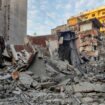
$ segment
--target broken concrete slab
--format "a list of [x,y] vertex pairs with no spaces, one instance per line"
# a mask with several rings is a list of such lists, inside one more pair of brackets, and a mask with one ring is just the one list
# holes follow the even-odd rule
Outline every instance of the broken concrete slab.
[[82,82],[76,85],[73,85],[74,92],[103,92],[104,94],[105,90],[105,84],[95,83],[97,84],[93,83],[86,82]]
[[82,102],[85,103],[92,103],[94,100],[90,97],[85,97],[87,98],[82,98]]
[[80,93],[75,93],[75,96],[78,97],[82,97],[84,96]]
[[38,86],[38,82],[34,80],[31,85],[32,87],[36,88]]
[[0,76],[0,80],[10,79],[12,76],[10,74],[6,74],[2,76]]
[[22,93],[21,88],[20,90],[17,86],[16,89],[11,93],[17,94],[18,95]]
[[21,84],[28,88],[30,88],[31,85],[33,81],[33,78],[29,75],[25,73],[21,73],[19,74],[19,78],[20,84]]
[[38,86],[39,87],[42,89],[51,87],[52,86],[56,85],[56,83],[54,82],[45,82],[43,83],[39,83]]
[[104,103],[100,104],[98,105],[105,105],[105,103],[103,104]]

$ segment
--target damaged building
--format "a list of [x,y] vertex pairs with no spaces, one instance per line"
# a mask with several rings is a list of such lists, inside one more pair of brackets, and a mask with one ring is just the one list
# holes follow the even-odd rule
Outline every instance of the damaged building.
[[98,60],[100,55],[100,44],[102,40],[103,34],[99,31],[100,27],[104,26],[95,18],[93,19],[92,19],[85,21],[79,23],[79,30],[77,34],[78,39],[77,40],[77,44],[79,52],[82,54],[82,53],[89,57],[89,59],[95,61],[93,60]]
[[27,0],[0,0],[0,27],[1,25],[0,30],[0,36],[3,36],[5,39],[7,43],[7,40],[9,44],[23,44],[25,35],[26,35],[27,25]]
[[[71,17],[67,20],[67,23],[69,27],[74,27],[77,23],[81,21],[88,20],[96,18],[101,22],[101,24],[105,25],[105,6],[102,6],[88,11],[81,12],[81,13]],[[105,33],[105,28],[104,27],[100,27],[100,31],[103,33]]]
[[41,47],[38,49],[42,48],[44,50],[40,52],[44,52],[43,51],[46,53],[49,53],[50,56],[53,56],[54,52],[57,51],[58,47],[58,37],[59,36],[55,35],[51,34],[53,35],[48,35],[34,36],[29,36],[25,37],[25,42],[28,42],[35,47],[38,46],[36,47]]
[[[84,60],[89,61],[87,60],[91,61],[95,61],[103,58],[100,57],[100,54],[102,50],[104,35],[100,30],[101,27],[102,29],[103,25],[104,24],[101,24],[99,20],[95,18],[88,20],[80,21],[75,25],[68,28],[71,32],[74,32],[74,35],[73,36],[75,37],[76,50],[77,48],[78,53],[81,58],[87,58]],[[70,44],[66,45],[68,44],[66,42],[64,49],[62,46],[62,51],[59,52],[62,52],[62,55],[59,56],[63,56],[61,57],[68,59],[70,62],[70,57],[67,57],[71,55],[68,55],[66,50],[68,49],[69,51],[70,49],[73,50],[69,47],[66,47]],[[60,43],[65,43],[64,39],[65,40],[69,40],[67,41],[72,40],[68,38],[70,37],[67,36],[69,33],[66,35],[64,36],[66,37],[64,37],[60,39]],[[65,32],[65,33],[70,31],[65,30],[61,30],[63,31],[59,31],[57,34],[59,38],[60,33]],[[59,45],[59,46],[61,50],[61,45]],[[75,50],[75,47],[73,47],[74,48]]]
[[[26,18],[27,0],[0,0],[0,25],[3,24],[3,27],[0,27],[0,86],[0,105],[105,105],[105,46],[105,40],[104,36],[100,30],[103,25],[95,18],[90,19],[82,21],[80,21],[75,25],[71,26],[63,25],[59,26],[52,30],[52,35],[33,36],[29,36],[23,37],[26,33]],[[9,41],[11,45],[5,46],[5,42]]]
[[63,60],[68,60],[70,64],[74,66],[74,67],[78,67],[78,64],[79,66],[81,62],[79,56],[76,45],[76,39],[77,41],[76,34],[74,32],[70,31],[63,31],[65,32],[60,32],[59,35],[59,50],[58,48],[59,57]]

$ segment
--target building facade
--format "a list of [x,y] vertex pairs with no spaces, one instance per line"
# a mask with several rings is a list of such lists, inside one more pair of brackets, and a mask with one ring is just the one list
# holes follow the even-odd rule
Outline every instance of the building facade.
[[[105,6],[104,6],[97,8],[93,10],[88,11],[78,14],[80,15],[74,16],[72,17],[67,20],[68,25],[71,26],[75,26],[78,22],[91,19],[96,18],[104,25],[105,25]],[[102,28],[101,26],[100,31],[105,33],[105,29],[103,26]]]
[[23,44],[25,35],[26,35],[27,25],[27,0],[0,0],[0,36],[3,36],[4,37],[6,42],[10,44]]
[[84,54],[89,57],[90,60],[97,60],[99,59],[100,51],[100,45],[99,43],[101,39],[102,35],[102,34],[99,29],[101,29],[99,28],[103,25],[96,19],[89,19],[91,20],[87,20],[79,23],[79,32],[77,34],[78,39],[77,40],[77,47],[79,52],[83,54]]

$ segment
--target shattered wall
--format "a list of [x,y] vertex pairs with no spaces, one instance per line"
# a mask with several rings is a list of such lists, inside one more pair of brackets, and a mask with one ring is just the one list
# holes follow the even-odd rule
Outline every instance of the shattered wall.
[[8,43],[13,44],[22,44],[24,42],[24,38],[26,34],[27,24],[27,0],[1,0],[0,3],[1,3],[0,6],[1,7],[0,10],[0,34],[2,37],[3,35],[6,41],[9,40]]
[[10,14],[10,7],[9,3],[10,5],[10,0],[0,0],[0,36],[4,36],[4,37],[7,41],[8,37],[9,24]]
[[26,40],[24,41],[28,40],[32,43],[31,44],[35,45],[39,45],[43,47],[46,47],[46,41],[51,40],[57,40],[57,36],[52,34],[53,35],[49,35],[35,36],[28,36],[24,38]]
[[99,30],[95,29],[91,29],[93,30],[83,31],[85,32],[80,32],[78,33],[77,46],[79,52],[84,55],[85,53],[86,57],[87,55],[89,59],[92,60],[92,61],[97,59],[98,60],[100,56],[100,49],[102,49],[102,46],[103,40],[101,39],[102,35],[102,34]]
[[79,26],[79,31],[75,34],[77,34],[77,42],[76,40],[78,50],[80,54],[87,56],[89,60],[90,59],[92,61],[94,61],[99,60],[100,56],[100,48],[103,46],[101,45],[103,40],[100,38],[103,36],[101,31],[100,33],[100,30],[99,30],[102,25],[95,17],[94,19],[88,20],[81,22],[80,22],[78,26]]

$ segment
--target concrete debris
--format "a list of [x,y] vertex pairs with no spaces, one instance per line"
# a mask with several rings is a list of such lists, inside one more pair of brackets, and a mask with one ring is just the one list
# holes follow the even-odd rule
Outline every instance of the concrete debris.
[[94,62],[87,62],[81,65],[77,65],[81,67],[80,68],[72,65],[67,61],[63,61],[58,58],[58,57],[53,58],[43,56],[39,56],[41,52],[40,51],[38,55],[35,49],[31,51],[22,46],[13,46],[12,44],[12,49],[10,46],[11,56],[9,55],[12,60],[8,61],[11,65],[5,65],[5,67],[1,68],[0,71],[0,105],[104,105],[105,103],[105,75],[104,77],[105,71],[105,67],[102,62],[104,62],[104,59]]
[[[5,72],[3,71],[0,72],[1,79],[0,80],[1,85],[0,86],[0,99],[1,105],[21,105],[22,103],[26,105],[71,105],[96,105],[105,104],[105,86],[104,81],[101,80],[104,79],[104,76],[103,76],[97,72],[93,72],[89,70],[88,69],[89,72],[82,76],[75,71],[77,71],[79,70],[74,68],[70,64],[68,69],[68,62],[52,59],[46,58],[46,59],[47,62],[43,62],[45,66],[46,70],[46,75],[39,75],[39,77],[34,74],[33,72],[29,71],[24,71],[16,72],[13,69],[12,74],[10,71],[6,70]],[[41,59],[41,60],[45,60],[45,59]]]
[[84,83],[81,82],[80,84],[74,85],[73,86],[74,91],[77,92],[105,92],[105,85],[103,84],[98,84],[100,83],[95,84],[87,82],[82,82]]
[[26,74],[27,73],[20,73],[19,78],[20,84],[24,85],[26,88],[30,88],[31,84],[32,84],[33,80],[31,76]]

